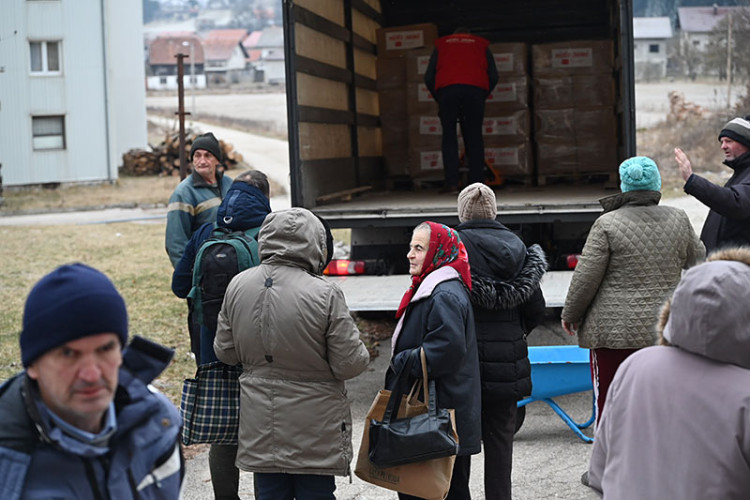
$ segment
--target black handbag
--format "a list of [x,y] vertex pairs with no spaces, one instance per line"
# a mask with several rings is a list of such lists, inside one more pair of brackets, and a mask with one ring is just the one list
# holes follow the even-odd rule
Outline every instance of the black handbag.
[[[420,348],[420,358],[422,366],[422,378],[424,398],[428,412],[408,418],[396,419],[395,415],[403,395],[403,380],[396,380],[396,389],[392,392],[382,421],[371,419],[369,429],[369,460],[379,467],[390,467],[455,455],[458,451],[458,441],[453,422],[453,409],[437,408],[437,399],[434,379],[428,381],[425,351]],[[410,370],[403,370],[399,373],[398,378],[407,376]]]

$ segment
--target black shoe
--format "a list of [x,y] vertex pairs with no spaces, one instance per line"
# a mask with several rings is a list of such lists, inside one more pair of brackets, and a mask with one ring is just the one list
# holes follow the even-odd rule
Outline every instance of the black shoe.
[[587,471],[583,473],[580,480],[581,480],[581,483],[585,486],[590,487],[589,480],[589,476],[588,471]]

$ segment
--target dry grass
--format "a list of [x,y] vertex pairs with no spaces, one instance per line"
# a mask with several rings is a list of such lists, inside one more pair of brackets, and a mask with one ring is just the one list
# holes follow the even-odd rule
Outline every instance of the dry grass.
[[59,210],[89,209],[107,206],[156,206],[165,205],[175,187],[179,182],[179,176],[154,177],[120,177],[114,184],[106,183],[95,185],[64,185],[54,188],[37,187],[20,189],[6,189],[4,193],[4,203],[0,208],[0,215],[23,212],[33,212]]
[[687,153],[691,160],[695,172],[706,177],[713,182],[723,183],[731,173],[727,167],[722,165],[723,158],[717,138],[722,126],[730,119],[723,116],[714,116],[699,121],[693,120],[677,124],[663,123],[655,127],[637,131],[637,145],[638,155],[647,156],[653,159],[659,167],[663,183],[662,190],[664,197],[670,197],[684,195],[682,188],[685,183],[680,176],[674,156],[674,148],[679,147]]
[[185,302],[172,294],[170,287],[172,269],[163,247],[164,224],[120,224],[35,227],[0,227],[0,254],[4,256],[0,272],[0,301],[3,305],[0,315],[0,379],[5,379],[21,369],[18,336],[22,323],[23,306],[28,292],[36,281],[58,265],[75,261],[81,261],[99,269],[110,276],[126,300],[130,318],[130,332],[153,340],[176,350],[174,361],[155,384],[178,405],[182,380],[195,372],[195,365],[190,355]]

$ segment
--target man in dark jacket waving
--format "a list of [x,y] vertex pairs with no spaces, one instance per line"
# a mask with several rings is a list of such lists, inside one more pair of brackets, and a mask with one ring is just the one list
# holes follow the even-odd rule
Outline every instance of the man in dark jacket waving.
[[539,322],[544,313],[545,303],[539,284],[546,269],[545,254],[537,244],[527,248],[523,241],[496,219],[497,211],[496,198],[493,190],[484,184],[475,183],[462,190],[458,197],[459,234],[466,247],[471,270],[472,289],[470,296],[473,307],[479,357],[482,394],[482,437],[485,461],[485,500],[509,500],[511,496],[512,451],[518,401],[531,393],[531,373],[527,350],[526,336]]
[[454,34],[442,37],[437,40],[425,74],[425,82],[431,94],[438,104],[442,130],[442,153],[445,172],[445,192],[458,193],[459,175],[459,160],[456,123],[460,119],[469,165],[469,182],[482,182],[484,167],[484,146],[482,134],[482,124],[484,117],[485,100],[496,84],[498,77],[494,58],[488,48],[489,41],[481,37],[465,33],[466,29],[458,28]]
[[729,246],[750,245],[750,124],[749,117],[735,118],[726,124],[720,132],[719,139],[724,156],[724,163],[735,172],[723,187],[714,184],[693,172],[689,157],[679,148],[675,148],[675,158],[678,164],[680,173],[685,181],[684,192],[693,196],[710,208],[700,236],[708,253],[720,248]]

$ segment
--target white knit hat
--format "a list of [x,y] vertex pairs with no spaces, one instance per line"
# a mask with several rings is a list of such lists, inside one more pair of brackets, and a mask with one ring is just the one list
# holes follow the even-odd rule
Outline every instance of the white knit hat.
[[458,196],[458,214],[460,222],[476,219],[495,219],[497,215],[497,210],[496,197],[494,191],[483,183],[475,183],[468,186],[461,191]]

